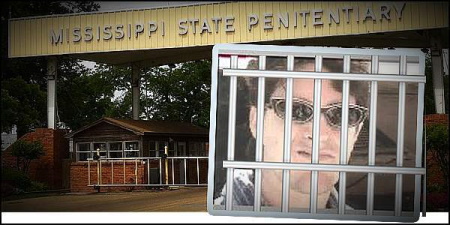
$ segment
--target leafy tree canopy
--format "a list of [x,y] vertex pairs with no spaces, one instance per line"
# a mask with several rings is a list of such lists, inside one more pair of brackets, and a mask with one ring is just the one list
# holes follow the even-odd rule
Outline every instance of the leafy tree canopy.
[[[46,75],[47,69],[47,61],[46,57],[18,58],[11,59],[7,58],[8,34],[8,18],[74,13],[80,12],[95,11],[99,9],[99,5],[91,1],[86,2],[66,1],[3,1],[1,6],[2,52],[2,96],[1,100],[2,108],[2,131],[7,131],[14,125],[18,126],[17,132],[19,137],[37,127],[45,127],[47,123],[46,103],[47,99],[46,93],[47,85]],[[104,116],[120,118],[131,118],[132,111],[131,80],[131,66],[112,66],[98,63],[93,71],[80,64],[80,60],[61,55],[58,59],[57,98],[57,120],[65,123],[70,129],[75,130]],[[141,87],[141,119],[168,120],[190,122],[205,127],[209,127],[210,81],[210,74],[211,62],[206,60],[192,62],[180,63],[173,67],[163,66],[147,68],[142,68]]]
[[166,67],[158,67],[147,69],[142,77],[143,82],[141,86],[143,91],[141,102],[145,117],[151,119],[190,122],[200,126],[209,127],[210,93],[211,61],[207,60],[200,61],[194,61],[178,64],[176,68]]
[[[72,13],[92,11],[97,11],[100,6],[96,3],[89,1],[80,2],[76,1],[2,1],[0,9],[1,13],[0,20],[1,18],[1,68],[2,96],[1,100],[2,110],[2,131],[8,131],[13,125],[17,125],[18,138],[34,128],[45,126],[47,118],[46,113],[46,93],[47,83],[46,79],[47,61],[45,57],[22,58],[8,59],[8,19],[12,18]],[[83,67],[77,59],[59,57],[59,64],[58,73],[63,83],[69,76],[79,76],[83,71]],[[67,111],[73,109],[62,108],[58,108],[62,111]]]

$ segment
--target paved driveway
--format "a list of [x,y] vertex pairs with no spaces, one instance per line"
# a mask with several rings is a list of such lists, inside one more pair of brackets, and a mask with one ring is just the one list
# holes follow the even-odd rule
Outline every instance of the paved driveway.
[[206,201],[207,187],[191,187],[172,190],[152,191],[137,191],[131,192],[109,193],[79,194],[67,194],[7,201],[2,201],[2,212],[207,212]]

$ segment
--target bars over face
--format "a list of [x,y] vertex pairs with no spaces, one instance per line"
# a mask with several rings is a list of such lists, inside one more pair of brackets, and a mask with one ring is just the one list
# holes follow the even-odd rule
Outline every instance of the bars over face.
[[[212,77],[211,132],[210,177],[208,187],[208,209],[211,214],[222,215],[270,216],[281,217],[351,219],[395,221],[417,221],[419,213],[420,180],[426,171],[421,165],[423,149],[415,143],[422,138],[421,127],[423,110],[424,56],[420,50],[404,49],[398,50],[341,49],[335,48],[240,45],[224,44],[214,47]],[[411,131],[405,132],[406,124],[416,124]],[[394,199],[393,204],[374,199]],[[383,118],[396,117],[394,121],[383,120]],[[408,180],[402,179],[408,173]],[[416,207],[403,207],[412,204]]]

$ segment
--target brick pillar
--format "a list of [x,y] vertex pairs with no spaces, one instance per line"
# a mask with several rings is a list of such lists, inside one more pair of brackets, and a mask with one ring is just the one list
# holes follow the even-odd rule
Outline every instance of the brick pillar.
[[[63,177],[62,170],[62,165],[63,159],[68,158],[68,153],[69,149],[68,140],[63,136],[68,132],[65,130],[57,130],[46,128],[37,128],[36,131],[28,133],[20,138],[19,140],[30,141],[40,141],[43,145],[44,151],[44,155],[37,159],[31,161],[28,174],[32,180],[44,183],[51,189],[61,189]],[[16,157],[11,155],[11,148],[7,148],[2,154],[2,166],[16,168]]]

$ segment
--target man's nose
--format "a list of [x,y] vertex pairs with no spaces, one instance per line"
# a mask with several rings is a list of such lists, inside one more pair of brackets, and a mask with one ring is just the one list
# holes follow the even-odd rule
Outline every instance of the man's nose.
[[319,132],[320,140],[320,148],[327,148],[329,143],[329,141],[334,131],[335,132],[336,132],[328,122],[324,115],[322,113],[320,116],[320,134]]
[[[303,140],[304,141],[311,141],[312,144],[314,130],[313,132],[313,129],[314,119],[309,122],[309,123],[297,125],[294,123],[292,127],[292,133],[294,141],[294,142]],[[321,114],[320,121],[320,129],[319,131],[320,143],[321,148],[326,146],[332,134],[336,132],[335,128],[333,128],[329,125],[327,120],[326,119],[323,114]]]

